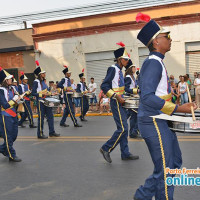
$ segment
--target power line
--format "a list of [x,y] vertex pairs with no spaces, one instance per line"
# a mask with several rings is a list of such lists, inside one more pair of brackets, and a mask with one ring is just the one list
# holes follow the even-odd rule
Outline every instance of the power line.
[[116,0],[118,1],[110,2],[98,3],[89,5],[85,5],[78,7],[64,8],[55,10],[51,10],[43,12],[30,13],[28,14],[18,15],[3,17],[0,18],[0,24],[4,25],[7,24],[11,25],[14,24],[18,23],[19,25],[23,23],[23,21],[30,22],[47,20],[50,21],[49,19],[55,18],[66,19],[77,17],[87,16],[112,12],[127,10],[132,9],[162,5],[170,4],[174,3],[189,2],[194,0],[161,0],[163,1],[157,0],[128,0],[124,1],[120,0]]

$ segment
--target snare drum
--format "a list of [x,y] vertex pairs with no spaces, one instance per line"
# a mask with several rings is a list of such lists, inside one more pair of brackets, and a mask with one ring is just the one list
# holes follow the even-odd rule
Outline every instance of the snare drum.
[[60,105],[60,100],[57,99],[52,97],[48,97],[44,99],[44,105],[48,107],[56,107]]
[[85,94],[85,95],[87,99],[91,99],[95,97],[95,94],[93,93],[89,93]]
[[66,92],[67,95],[73,95],[75,93],[71,92]]
[[72,94],[72,98],[81,98],[83,96],[82,93],[73,92],[75,93]]
[[[170,129],[176,132],[191,133],[200,133],[200,128],[194,129],[192,129],[190,123],[181,122],[173,121],[169,121],[168,126],[169,124]],[[188,113],[174,113],[173,115],[177,116],[188,117],[192,117],[192,114]],[[195,116],[197,120],[200,120],[200,111],[198,110],[195,111]]]
[[135,109],[139,107],[139,98],[135,98],[131,97],[129,98],[127,98],[125,99],[125,103],[123,105],[124,108],[129,109]]

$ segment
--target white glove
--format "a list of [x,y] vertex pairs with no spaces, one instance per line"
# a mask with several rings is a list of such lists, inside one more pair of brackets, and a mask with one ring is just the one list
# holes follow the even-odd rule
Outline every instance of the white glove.
[[19,95],[15,95],[13,98],[13,99],[15,102],[19,99]]

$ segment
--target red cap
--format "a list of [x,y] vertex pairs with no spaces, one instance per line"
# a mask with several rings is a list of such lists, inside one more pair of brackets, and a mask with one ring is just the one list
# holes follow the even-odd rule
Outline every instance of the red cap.
[[39,65],[39,61],[37,59],[35,62],[38,67]]
[[141,21],[148,22],[149,22],[151,18],[150,17],[149,15],[141,13],[138,13],[136,17],[136,21],[137,23]]
[[22,71],[19,73],[22,75],[24,75],[24,72]]
[[141,68],[137,68],[138,72],[140,69]]
[[122,42],[118,42],[120,43],[115,43],[118,45],[122,47],[125,47],[125,44]]
[[68,68],[68,66],[64,65],[65,68]]

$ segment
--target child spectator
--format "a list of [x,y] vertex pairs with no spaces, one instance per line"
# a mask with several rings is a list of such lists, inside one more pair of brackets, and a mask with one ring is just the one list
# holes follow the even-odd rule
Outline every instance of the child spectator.
[[100,102],[100,114],[102,114],[104,109],[106,109],[106,110],[109,114],[110,110],[109,112],[110,108],[110,100],[104,93],[103,97]]

